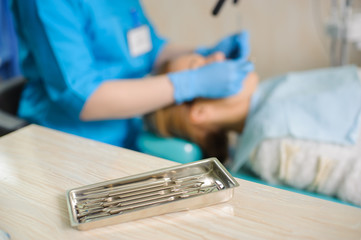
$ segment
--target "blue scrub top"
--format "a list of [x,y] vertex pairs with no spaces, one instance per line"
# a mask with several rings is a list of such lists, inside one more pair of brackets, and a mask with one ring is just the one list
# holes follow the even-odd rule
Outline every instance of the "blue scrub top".
[[[129,119],[85,122],[80,120],[79,116],[84,104],[88,98],[105,80],[118,79],[140,78],[150,73],[157,57],[167,41],[157,36],[156,32],[144,13],[139,0],[62,0],[52,1],[30,0],[13,0],[12,7],[15,16],[20,42],[20,55],[23,73],[29,81],[23,93],[19,110],[20,116],[34,123],[99,141],[129,148],[133,148],[135,138],[140,128],[140,120],[135,118]],[[149,52],[137,57],[131,57],[128,46],[127,32],[138,25],[149,25],[153,49]]]

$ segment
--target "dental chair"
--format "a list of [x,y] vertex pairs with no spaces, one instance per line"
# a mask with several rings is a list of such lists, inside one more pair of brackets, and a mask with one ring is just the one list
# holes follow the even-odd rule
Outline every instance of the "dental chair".
[[137,140],[137,146],[140,151],[144,153],[166,159],[180,163],[184,164],[202,159],[202,152],[199,146],[195,144],[182,139],[174,138],[167,138],[159,137],[149,132],[144,131],[140,135]]
[[17,116],[17,112],[20,98],[22,90],[27,80],[23,77],[15,77],[10,79],[0,82],[0,137],[4,135],[14,131],[28,125],[26,121],[22,119]]

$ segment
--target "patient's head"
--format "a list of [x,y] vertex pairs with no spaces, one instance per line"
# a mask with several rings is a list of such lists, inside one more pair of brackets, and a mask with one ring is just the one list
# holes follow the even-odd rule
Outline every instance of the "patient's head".
[[[251,73],[244,82],[242,90],[237,95],[222,99],[204,99],[200,98],[189,102],[178,105],[174,104],[152,113],[146,115],[145,119],[149,130],[162,137],[176,137],[186,139],[199,145],[204,153],[205,157],[216,157],[222,161],[226,159],[228,154],[228,139],[227,135],[228,131],[234,131],[241,132],[248,112],[251,97],[256,88],[258,83],[257,74]],[[186,55],[168,64],[165,71],[171,72],[197,68],[215,61],[223,61],[225,56],[221,53],[217,53],[205,58],[205,57],[196,54]]]

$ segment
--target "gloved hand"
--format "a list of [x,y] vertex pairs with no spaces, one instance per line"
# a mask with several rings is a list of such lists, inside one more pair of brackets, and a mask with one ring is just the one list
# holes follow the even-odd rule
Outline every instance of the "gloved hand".
[[249,57],[250,51],[249,34],[246,30],[241,32],[224,38],[218,43],[214,46],[210,48],[202,47],[198,48],[195,52],[201,55],[206,56],[207,56],[214,53],[218,51],[220,51],[224,53],[227,59],[238,59],[245,60]]
[[254,67],[252,63],[239,60],[228,60],[226,61],[213,63],[196,69],[167,74],[174,87],[174,96],[176,103],[180,103],[191,100],[197,97],[212,98],[221,98],[233,95],[239,92],[242,87],[242,84],[249,72],[253,71]]

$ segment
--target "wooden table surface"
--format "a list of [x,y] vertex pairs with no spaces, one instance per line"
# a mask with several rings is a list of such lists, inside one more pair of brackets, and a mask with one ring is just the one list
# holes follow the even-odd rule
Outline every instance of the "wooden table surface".
[[361,239],[361,209],[319,199],[246,181],[238,179],[240,186],[236,188],[233,199],[228,202],[200,209],[175,213],[84,231],[80,231],[71,227],[66,202],[66,190],[81,186],[175,165],[176,163],[136,152],[96,142],[34,125],[31,125],[0,138],[0,229],[10,234],[12,240],[37,239],[66,239],[70,240],[81,239],[192,239],[248,239],[323,239],[332,240]]

